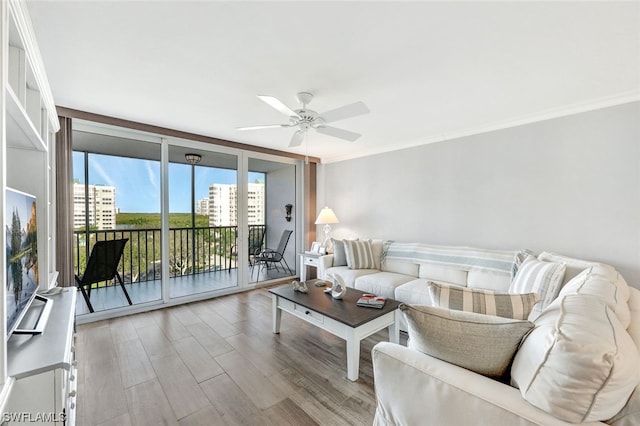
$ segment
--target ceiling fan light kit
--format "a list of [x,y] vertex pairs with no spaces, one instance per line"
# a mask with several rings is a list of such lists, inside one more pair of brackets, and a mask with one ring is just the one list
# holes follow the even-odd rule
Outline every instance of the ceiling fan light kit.
[[274,96],[266,95],[258,95],[258,98],[283,114],[288,116],[290,120],[289,124],[280,124],[262,125],[236,128],[239,130],[253,130],[270,128],[291,127],[297,127],[298,129],[293,135],[290,142],[289,147],[295,147],[301,145],[307,132],[312,129],[322,134],[353,142],[359,138],[361,134],[330,126],[326,126],[326,123],[345,119],[360,115],[366,114],[370,111],[363,102],[358,102],[334,109],[321,114],[305,107],[313,100],[313,94],[306,92],[299,92],[295,97],[303,107],[294,111]]

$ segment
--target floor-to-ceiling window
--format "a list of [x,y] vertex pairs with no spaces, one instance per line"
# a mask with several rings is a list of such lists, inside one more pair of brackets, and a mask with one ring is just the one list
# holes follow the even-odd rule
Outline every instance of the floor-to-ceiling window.
[[[296,275],[297,227],[302,225],[298,217],[300,193],[300,161],[270,155],[250,154],[244,151],[195,141],[168,137],[76,120],[73,133],[75,242],[74,253],[76,273],[82,274],[93,245],[98,240],[124,238],[128,240],[119,268],[132,302],[131,308],[116,280],[94,284],[90,299],[99,318],[161,305],[188,302],[253,287],[257,284]],[[79,315],[94,318],[80,296],[77,311]],[[266,261],[260,255],[265,251],[277,251],[276,261]]]
[[[73,172],[74,268],[77,275],[83,275],[94,245],[98,241],[127,239],[118,267],[118,270],[133,306],[161,301],[161,261],[162,257],[160,223],[160,144],[141,140],[132,140],[112,134],[95,133],[96,129],[80,126],[74,132]],[[89,299],[93,309],[97,312],[129,306],[125,293],[116,279],[93,284]],[[78,297],[78,314],[89,313],[89,306],[84,298]]]

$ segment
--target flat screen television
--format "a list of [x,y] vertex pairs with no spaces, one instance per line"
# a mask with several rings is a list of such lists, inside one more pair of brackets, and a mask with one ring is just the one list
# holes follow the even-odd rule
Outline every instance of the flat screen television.
[[37,239],[36,197],[7,187],[6,196],[5,221],[6,225],[6,307],[7,339],[17,328],[36,295],[39,281]]

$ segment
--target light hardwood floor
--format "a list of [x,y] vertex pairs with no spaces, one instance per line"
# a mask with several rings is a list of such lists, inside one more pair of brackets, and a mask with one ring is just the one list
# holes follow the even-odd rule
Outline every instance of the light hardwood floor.
[[346,358],[344,341],[283,312],[281,334],[272,334],[270,294],[264,288],[248,292],[116,319],[81,325],[77,327],[78,391],[78,426],[133,425],[363,425],[372,423],[375,409],[375,402],[370,351],[374,344],[388,338],[386,329],[361,342],[360,379],[353,383],[346,379]]

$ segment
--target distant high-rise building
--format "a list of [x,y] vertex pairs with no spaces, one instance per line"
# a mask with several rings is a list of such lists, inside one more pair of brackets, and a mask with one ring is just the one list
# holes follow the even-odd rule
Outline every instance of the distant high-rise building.
[[[211,184],[209,187],[209,222],[210,226],[233,226],[237,225],[237,186],[228,184]],[[264,183],[248,183],[248,225],[260,224],[264,224],[265,218]]]
[[260,225],[265,224],[265,198],[264,183],[248,183],[248,224],[251,225]]
[[[116,188],[111,186],[93,185],[87,185],[88,193],[88,203],[89,215],[88,213],[89,226],[95,227],[99,230],[107,230],[116,228]],[[85,185],[74,181],[74,228],[85,227],[87,217],[85,207]]]
[[197,201],[196,202],[196,214],[209,216],[209,198],[204,198]]

